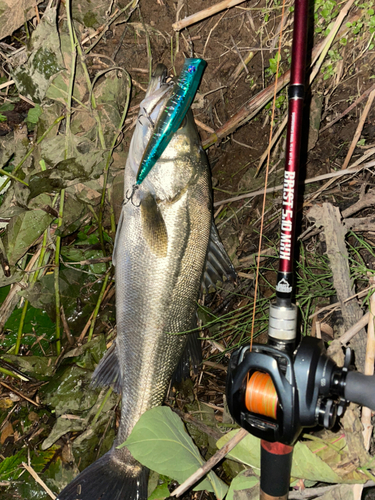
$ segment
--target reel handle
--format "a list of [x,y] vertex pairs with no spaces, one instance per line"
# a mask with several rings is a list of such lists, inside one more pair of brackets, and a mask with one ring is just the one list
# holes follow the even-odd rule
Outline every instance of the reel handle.
[[344,392],[345,394],[345,399],[347,400],[369,408],[375,412],[375,375],[370,376],[354,371],[349,371],[346,377],[346,383]]

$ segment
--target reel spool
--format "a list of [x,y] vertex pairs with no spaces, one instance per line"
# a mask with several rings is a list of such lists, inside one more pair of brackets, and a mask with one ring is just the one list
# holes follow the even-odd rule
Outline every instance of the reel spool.
[[272,381],[270,374],[256,371],[252,374],[246,384],[245,395],[245,404],[248,411],[254,413],[268,417],[277,420],[277,414],[278,398],[277,393]]
[[298,409],[296,394],[297,393],[292,360],[288,354],[267,345],[254,345],[251,353],[249,346],[242,347],[232,354],[228,368],[227,385],[227,400],[230,413],[237,423],[254,435],[269,442],[280,442],[284,444],[292,444],[296,440],[301,429],[297,424],[298,420],[296,413]]

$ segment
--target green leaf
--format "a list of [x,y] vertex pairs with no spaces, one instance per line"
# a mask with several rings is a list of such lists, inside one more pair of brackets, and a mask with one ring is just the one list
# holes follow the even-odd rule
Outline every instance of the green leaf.
[[[179,417],[166,407],[156,407],[143,414],[135,426],[131,434],[124,444],[130,451],[133,457],[152,470],[171,477],[181,483],[203,465],[204,461],[200,455],[199,451],[186,431]],[[206,478],[197,485],[194,490],[205,490],[214,492],[218,499],[223,499],[227,491],[227,486],[211,471]]]
[[7,227],[5,241],[7,256],[10,264],[14,265],[27,251],[35,242],[52,221],[54,218],[42,210],[30,210],[12,218]]
[[[227,495],[226,500],[234,500],[234,493],[238,491],[244,490],[248,490],[254,487],[254,496],[256,499],[259,498],[259,489],[255,487],[259,484],[259,479],[253,475],[249,476],[250,472],[252,475],[252,471],[247,470],[247,471],[242,472],[235,477],[232,481]],[[246,492],[247,496],[245,497],[249,500],[251,500],[251,497],[249,497],[248,492]]]
[[10,111],[14,110],[15,106],[13,103],[9,102],[7,102],[0,106],[0,112],[6,111]]
[[34,108],[29,109],[26,121],[31,124],[35,124],[38,123],[39,118],[43,112],[42,107],[41,109],[40,105],[36,104]]
[[292,475],[293,477],[307,479],[315,481],[331,483],[338,483],[342,482],[340,476],[334,472],[330,466],[309,449],[305,443],[301,442],[297,442],[294,448],[293,456]]
[[[15,365],[19,370],[28,374],[39,380],[48,380],[53,374],[55,370],[55,365],[56,357],[29,356],[20,356],[5,354],[0,358],[11,363]],[[34,342],[36,337],[33,337]]]
[[3,115],[0,113],[0,122],[4,122],[7,121],[7,117]]
[[[230,458],[236,461],[257,469],[260,470],[260,440],[254,436],[248,434],[228,455],[227,453],[227,458]],[[231,431],[218,440],[216,444],[218,448],[222,447],[231,439],[238,433],[238,429]]]
[[[29,303],[24,320],[22,340],[22,344],[28,346],[34,356],[21,357],[15,356],[15,363],[20,366],[23,364],[27,367],[36,364],[35,370],[42,378],[44,373],[48,373],[51,371],[44,366],[48,359],[42,356],[49,354],[55,337],[56,324],[51,320],[46,312],[33,307]],[[16,308],[6,322],[5,327],[7,334],[2,343],[2,347],[9,348],[15,345],[23,308]],[[19,368],[22,370],[28,371],[27,368]],[[36,341],[39,336],[39,342]]]
[[77,156],[61,161],[54,165],[54,168],[50,168],[44,171],[36,173],[30,176],[29,182],[30,192],[30,198],[33,198],[42,193],[47,193],[59,191],[62,189],[84,181],[96,179],[102,174],[105,164],[106,152],[99,150],[92,150],[89,141],[81,147],[87,146],[88,150],[81,154],[77,153]]
[[12,456],[5,458],[0,464],[0,480],[2,481],[18,479],[19,476],[22,471],[20,467],[21,463],[26,460],[27,456],[26,449],[21,449],[19,452]]
[[163,500],[166,498],[170,497],[170,493],[168,487],[168,481],[163,481],[162,484],[158,484],[156,487],[149,496],[147,500]]

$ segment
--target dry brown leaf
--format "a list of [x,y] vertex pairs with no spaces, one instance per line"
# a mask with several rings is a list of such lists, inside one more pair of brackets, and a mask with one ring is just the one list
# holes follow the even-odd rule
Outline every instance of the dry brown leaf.
[[11,423],[9,422],[7,422],[4,427],[1,433],[0,440],[0,444],[4,444],[5,441],[8,437],[13,435],[14,433],[13,427]]
[[36,5],[42,2],[42,0],[4,0],[1,4],[0,27],[0,40],[12,34],[29,19],[33,18],[36,14]]

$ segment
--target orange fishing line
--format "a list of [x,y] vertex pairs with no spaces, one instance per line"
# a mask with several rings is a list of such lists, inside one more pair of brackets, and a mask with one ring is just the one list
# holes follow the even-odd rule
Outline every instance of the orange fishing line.
[[[271,149],[269,147],[267,158],[265,178],[265,185],[263,198],[261,222],[257,261],[255,287],[251,333],[250,340],[250,352],[252,349],[254,335],[255,315],[257,299],[257,295],[259,278],[260,256],[261,251],[264,221],[264,217],[266,200],[266,194],[268,183],[268,179]],[[273,123],[274,119],[277,90],[278,77],[280,60],[281,60],[281,45],[284,26],[283,19],[284,21],[285,0],[283,0],[281,19],[281,26],[279,38],[278,54],[276,72],[274,91],[271,120],[270,134],[269,139],[269,144],[271,144],[273,135]]]
[[268,373],[258,372],[254,372],[247,383],[245,395],[245,404],[247,409],[251,412],[270,417],[276,420],[278,399],[276,391],[271,377]]

